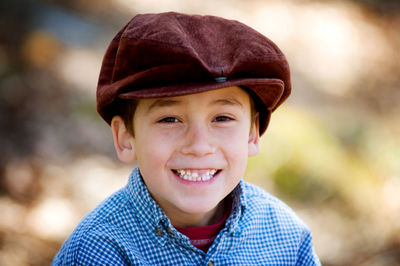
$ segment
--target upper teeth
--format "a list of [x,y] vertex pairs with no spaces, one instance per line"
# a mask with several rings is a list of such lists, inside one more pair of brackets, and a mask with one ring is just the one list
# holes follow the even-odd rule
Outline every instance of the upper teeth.
[[176,171],[180,177],[181,178],[185,180],[192,181],[207,181],[211,179],[214,176],[217,171],[216,169],[206,170],[197,171],[195,170],[188,170],[178,169],[180,170],[176,170]]

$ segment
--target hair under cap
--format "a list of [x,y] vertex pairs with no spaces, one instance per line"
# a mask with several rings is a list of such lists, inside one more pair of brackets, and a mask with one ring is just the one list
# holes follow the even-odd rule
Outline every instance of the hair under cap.
[[102,118],[109,124],[118,109],[118,101],[122,99],[136,99],[177,96],[197,93],[232,86],[243,86],[251,90],[259,114],[260,128],[260,134],[264,133],[268,125],[271,113],[288,97],[291,91],[290,71],[286,58],[279,48],[270,40],[255,30],[235,20],[229,20],[213,16],[190,15],[171,12],[166,13],[137,15],[126,25],[121,29],[111,42],[104,56],[99,77],[97,91],[97,109]]

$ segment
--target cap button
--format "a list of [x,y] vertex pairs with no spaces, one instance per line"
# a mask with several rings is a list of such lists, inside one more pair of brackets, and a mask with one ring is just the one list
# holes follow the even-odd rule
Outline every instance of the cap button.
[[227,78],[223,76],[219,76],[221,77],[216,77],[215,80],[217,82],[226,82],[227,80]]

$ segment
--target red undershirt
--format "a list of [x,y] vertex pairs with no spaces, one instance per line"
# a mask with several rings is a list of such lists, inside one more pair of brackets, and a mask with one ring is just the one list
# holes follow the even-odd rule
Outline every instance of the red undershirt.
[[225,222],[229,216],[231,212],[232,207],[230,202],[227,208],[223,217],[218,223],[210,225],[197,227],[175,227],[177,230],[188,237],[193,245],[198,248],[205,252],[207,252],[209,248],[218,234],[221,229],[225,226]]

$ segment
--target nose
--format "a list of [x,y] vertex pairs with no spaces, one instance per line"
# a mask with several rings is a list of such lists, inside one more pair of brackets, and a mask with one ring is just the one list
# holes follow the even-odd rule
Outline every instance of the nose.
[[202,125],[196,124],[197,125],[192,125],[188,128],[186,133],[184,137],[184,144],[181,150],[182,153],[186,155],[197,156],[203,156],[214,153],[216,151],[216,147],[213,140],[212,136],[209,131],[206,125]]

